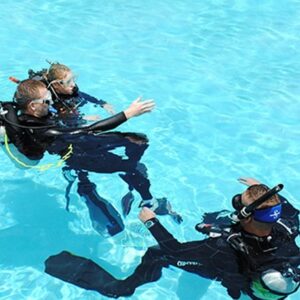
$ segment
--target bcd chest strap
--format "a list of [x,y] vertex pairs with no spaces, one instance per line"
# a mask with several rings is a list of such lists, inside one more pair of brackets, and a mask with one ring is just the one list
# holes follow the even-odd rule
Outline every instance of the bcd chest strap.
[[[274,237],[271,235],[267,237],[263,237],[261,238],[244,232],[239,224],[235,224],[231,222],[221,224],[207,223],[200,223],[196,225],[195,229],[200,232],[212,238],[223,237],[235,250],[244,254],[257,253],[266,253],[271,252],[277,249],[277,246],[273,244]],[[274,226],[274,230],[273,235],[276,234],[281,241],[288,241],[296,237],[298,233],[297,228],[292,227],[290,223],[283,219],[279,219]]]

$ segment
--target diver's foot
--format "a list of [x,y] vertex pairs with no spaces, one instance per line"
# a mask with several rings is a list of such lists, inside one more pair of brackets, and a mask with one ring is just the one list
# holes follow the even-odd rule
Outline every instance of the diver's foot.
[[129,213],[131,209],[133,201],[134,201],[134,196],[132,192],[130,191],[122,198],[121,202],[123,215],[125,218]]

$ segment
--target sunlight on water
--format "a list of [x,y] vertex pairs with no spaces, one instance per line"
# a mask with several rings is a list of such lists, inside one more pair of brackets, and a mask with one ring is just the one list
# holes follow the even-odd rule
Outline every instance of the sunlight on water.
[[[235,180],[241,176],[255,177],[272,186],[282,181],[286,186],[282,194],[299,208],[298,191],[300,175],[299,113],[300,75],[299,0],[275,1],[244,0],[228,1],[223,0],[205,1],[151,1],[144,3],[135,0],[107,1],[37,1],[22,0],[15,2],[0,2],[0,74],[1,100],[8,100],[12,98],[16,85],[8,80],[9,75],[25,80],[29,68],[36,70],[48,67],[46,59],[67,64],[79,75],[78,84],[83,91],[99,97],[111,103],[120,111],[139,95],[156,100],[157,108],[153,113],[131,120],[120,127],[121,131],[146,132],[151,144],[141,159],[148,169],[152,192],[156,198],[167,197],[174,209],[183,216],[184,222],[179,226],[168,217],[161,217],[162,223],[181,241],[203,238],[193,228],[204,212],[231,208],[230,197],[244,189]],[[45,275],[43,263],[48,256],[66,250],[102,263],[119,278],[131,274],[147,247],[155,244],[154,240],[137,219],[139,198],[136,193],[131,213],[124,221],[126,230],[112,238],[103,238],[93,229],[86,204],[78,195],[76,182],[71,190],[70,212],[66,211],[65,191],[67,186],[60,167],[53,167],[45,171],[24,167],[8,156],[3,146],[0,152],[1,165],[0,228],[0,298],[9,300],[104,299],[101,295],[78,288]],[[159,281],[139,287],[132,299],[191,299],[230,299],[221,284],[170,268],[163,271],[163,276]],[[121,199],[128,192],[127,187],[117,174],[90,174],[90,179],[97,184],[97,192],[110,202],[121,212]],[[99,113],[103,117],[108,115],[91,104],[86,109],[85,114]],[[40,164],[55,163],[60,157],[47,154]],[[299,292],[288,299],[297,300]]]

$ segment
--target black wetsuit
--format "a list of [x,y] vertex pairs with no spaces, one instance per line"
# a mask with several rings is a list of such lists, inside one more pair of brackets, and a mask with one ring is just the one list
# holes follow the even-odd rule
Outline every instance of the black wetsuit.
[[46,272],[61,279],[86,289],[97,291],[106,296],[115,297],[132,295],[137,287],[145,283],[158,280],[162,273],[162,269],[171,265],[206,278],[218,280],[226,287],[229,295],[236,299],[240,297],[241,293],[247,293],[253,299],[260,299],[255,296],[251,288],[251,282],[257,278],[262,271],[272,268],[279,270],[288,263],[293,267],[297,268],[300,263],[300,253],[295,241],[299,228],[298,210],[294,209],[282,196],[283,212],[281,222],[275,223],[271,235],[262,239],[244,232],[239,225],[232,225],[222,232],[219,237],[205,239],[205,240],[180,243],[163,227],[157,219],[151,219],[149,230],[159,244],[147,250],[140,265],[136,268],[133,274],[124,280],[119,280],[115,278],[101,267],[97,265],[92,261],[81,257],[75,256],[65,251],[57,255],[49,257],[46,261]]
[[[150,182],[147,176],[146,167],[139,161],[148,146],[148,141],[145,135],[136,133],[106,132],[118,126],[127,120],[123,112],[84,127],[67,127],[57,117],[50,115],[40,118],[25,114],[17,115],[17,108],[13,102],[0,103],[7,113],[1,116],[1,121],[5,126],[9,141],[15,145],[20,152],[30,159],[41,160],[46,150],[51,154],[59,154],[66,164],[62,169],[64,176],[68,182],[65,195],[67,202],[66,209],[68,210],[70,198],[69,193],[74,182],[78,177],[78,193],[86,203],[88,207],[92,225],[97,232],[105,236],[117,234],[125,228],[120,215],[113,205],[98,194],[95,184],[88,179],[88,172],[105,173],[120,172],[119,176],[128,184],[129,191],[122,198],[122,209],[125,216],[129,213],[134,200],[133,189],[138,192],[143,200],[148,200],[153,198],[150,192]],[[114,153],[115,149],[124,149],[124,154]]]
[[[113,129],[127,120],[123,112],[122,112],[114,116],[100,121],[89,127],[91,129],[62,127],[57,120],[47,116],[43,118],[38,118],[23,114],[19,116],[19,123],[24,126],[31,126],[31,129],[24,129],[22,132],[22,139],[17,146],[20,151],[28,157],[34,159],[40,159],[46,150],[51,154],[57,154],[64,156],[68,150],[68,146],[72,145],[73,149],[72,154],[66,161],[66,165],[72,169],[78,171],[82,170],[103,173],[124,172],[125,174],[121,175],[123,180],[128,183],[130,189],[134,189],[139,192],[143,200],[151,199],[150,188],[150,183],[145,173],[145,169],[139,161],[148,146],[148,140],[144,135],[135,133],[126,133],[116,132],[97,134],[93,133]],[[114,149],[125,147],[125,155],[121,156],[113,153]]]

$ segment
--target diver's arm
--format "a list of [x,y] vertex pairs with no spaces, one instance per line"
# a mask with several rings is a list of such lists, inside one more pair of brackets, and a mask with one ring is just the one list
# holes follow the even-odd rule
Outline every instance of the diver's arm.
[[161,248],[167,252],[172,253],[176,252],[181,250],[181,243],[176,240],[166,229],[159,221],[157,218],[152,218],[144,223],[152,235],[156,240]]
[[121,112],[113,116],[99,121],[87,127],[87,130],[90,131],[105,131],[113,129],[117,127],[128,120],[130,118],[126,117],[126,116],[125,112]]
[[[248,282],[246,276],[244,276],[240,273],[238,272],[234,272],[232,268],[232,271],[223,273],[223,278],[221,281],[221,283],[227,290],[228,295],[233,299],[239,299],[241,295],[241,292],[247,290],[247,284]],[[233,264],[231,262],[231,268]]]
[[89,102],[92,103],[99,105],[102,107],[106,104],[107,104],[107,102],[101,99],[97,99],[97,98],[86,93],[80,91],[79,94],[79,96],[83,98]]
[[[246,290],[247,288],[249,277],[248,279],[246,274],[250,270],[244,270],[244,272],[241,272],[240,264],[238,260],[237,255],[233,249],[229,247],[225,254],[223,251],[211,258],[218,267],[220,274],[221,283],[227,290],[228,295],[233,299],[239,299],[241,295],[241,292]],[[215,249],[219,249],[221,247],[216,243]]]
[[72,134],[76,134],[84,132],[88,133],[90,132],[105,131],[113,129],[117,127],[129,119],[143,114],[152,111],[155,106],[154,100],[149,100],[141,101],[141,97],[139,97],[133,101],[129,107],[123,111],[111,117],[101,120],[90,125],[85,127],[75,128],[67,128],[62,127],[62,128],[58,127],[47,130],[47,135],[54,136],[67,133]]
[[83,99],[84,97],[85,101],[83,105],[87,103],[88,102],[93,103],[97,105],[99,105],[106,111],[110,114],[113,115],[116,113],[113,106],[105,101],[101,99],[98,99],[88,94],[81,92],[79,92],[79,94]]
[[94,132],[105,131],[113,129],[117,127],[123,123],[127,121],[127,119],[124,112],[121,112],[111,117],[101,120],[90,125],[85,127],[59,127],[59,126],[51,128],[45,131],[45,135],[50,136],[56,136],[64,134],[74,134],[85,133]]
[[156,217],[156,216],[155,212],[150,209],[146,207],[143,207],[140,212],[139,214],[139,218],[144,224],[148,229],[156,240],[161,248],[167,252],[173,252],[180,251],[182,247],[178,247],[181,245],[162,225]]
[[241,177],[237,179],[239,180],[238,181],[242,184],[247,185],[245,186],[250,186],[258,184],[260,184],[262,183],[257,180],[257,179],[249,177]]

